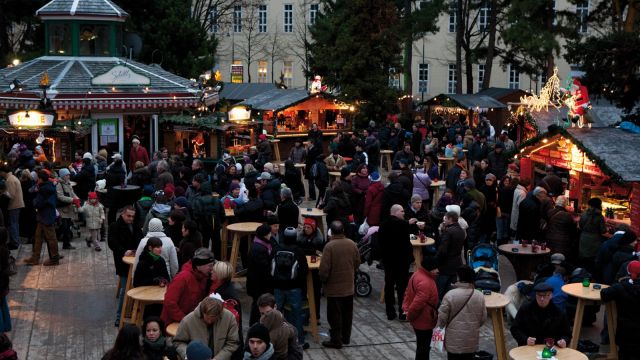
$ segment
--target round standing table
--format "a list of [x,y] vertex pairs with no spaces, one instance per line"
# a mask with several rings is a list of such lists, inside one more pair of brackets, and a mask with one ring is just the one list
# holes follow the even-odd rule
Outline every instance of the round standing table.
[[[253,222],[241,222],[237,223],[226,225],[227,231],[234,232],[231,254],[230,261],[232,268],[235,273],[236,270],[237,261],[239,254],[239,245],[241,236],[248,235],[249,237],[256,232],[257,228],[263,223]],[[251,239],[248,240],[251,242]]]
[[311,256],[306,256],[309,271],[307,273],[307,294],[309,310],[309,325],[310,331],[315,341],[319,344],[320,340],[318,330],[315,297],[312,275],[311,271],[318,271],[321,263],[321,257],[317,255],[315,263],[311,261]]
[[300,215],[304,217],[310,217],[315,219],[318,229],[320,229],[321,233],[325,236],[324,224],[323,217],[327,216],[326,215],[322,210],[314,207],[315,208],[309,208],[299,207]]
[[221,250],[220,259],[223,260],[227,260],[227,247],[228,235],[227,226],[229,223],[229,219],[235,217],[235,214],[234,209],[224,209],[225,213],[225,221],[222,227],[221,234]]
[[[530,280],[531,274],[538,264],[544,261],[550,252],[549,247],[544,250],[540,249],[536,252],[533,252],[531,244],[524,246],[520,244],[504,244],[499,246],[499,250],[509,259],[513,266],[518,280]],[[512,251],[517,248],[517,251]]]
[[[542,351],[544,349],[544,345],[536,345],[530,346],[526,345],[524,346],[520,346],[513,349],[509,352],[509,356],[514,360],[537,360],[538,358],[537,353]],[[576,350],[569,348],[557,348],[556,346],[557,350],[557,354],[554,356],[559,360],[588,360],[588,357],[582,353]]]
[[444,179],[447,176],[448,170],[451,166],[450,167],[450,163],[452,166],[455,159],[454,157],[450,157],[438,156],[439,161],[442,165],[440,169],[440,177]]
[[410,235],[410,241],[413,249],[413,253],[415,266],[416,271],[421,268],[421,264],[423,256],[423,248],[431,245],[435,244],[435,240],[432,238],[426,237],[425,242],[421,242],[418,238],[414,238],[415,235]]
[[387,171],[390,172],[392,169],[391,155],[393,154],[393,150],[381,150],[380,153],[381,158],[380,160],[381,168],[385,161],[386,160],[387,167]]
[[434,188],[434,195],[432,201],[432,206],[435,207],[440,198],[441,197],[446,184],[446,181],[442,180],[439,180],[435,181],[435,180],[431,182],[430,187]]
[[135,288],[128,291],[127,295],[133,299],[133,309],[131,319],[131,323],[132,323],[139,327],[142,325],[145,306],[149,304],[159,303],[162,304],[164,300],[164,296],[166,292],[166,287],[156,286],[143,286]]
[[116,213],[118,210],[126,205],[130,205],[135,203],[140,197],[140,187],[136,185],[126,185],[123,187],[119,184],[108,189],[109,204],[108,221],[109,224],[116,221]]
[[[571,340],[568,348],[576,349],[578,344],[584,312],[585,305],[601,301],[601,294],[599,289],[594,289],[592,284],[586,288],[580,283],[571,283],[563,286],[562,291],[568,295],[578,298],[576,309]],[[605,304],[609,337],[610,351],[608,358],[613,359],[617,359],[617,347],[615,341],[615,335],[617,315],[617,310],[615,302],[611,301]],[[602,290],[609,285],[601,285]]]
[[504,309],[509,303],[509,299],[501,293],[491,292],[491,295],[484,295],[485,305],[491,318],[494,334],[494,340],[496,348],[497,360],[507,360],[506,342],[504,332],[504,323],[503,319],[504,313]]
[[[305,181],[305,173],[304,168],[305,170],[306,164],[304,163],[298,163],[294,164],[294,166],[295,168],[300,170],[301,180],[304,187]],[[313,186],[312,184],[311,186]]]
[[174,337],[176,334],[179,326],[179,322],[173,322],[167,326],[166,331],[167,335]]
[[[129,269],[126,282],[123,303],[120,320],[119,327],[121,328],[125,324],[125,320],[131,313],[128,292],[132,288],[133,266],[135,262],[135,256],[125,256],[121,259],[125,264],[129,265]],[[119,295],[119,289],[118,287],[116,294]],[[120,283],[118,280],[118,286]]]
[[269,142],[273,145],[273,149],[274,157],[275,161],[281,161],[279,146],[280,139],[273,139]]

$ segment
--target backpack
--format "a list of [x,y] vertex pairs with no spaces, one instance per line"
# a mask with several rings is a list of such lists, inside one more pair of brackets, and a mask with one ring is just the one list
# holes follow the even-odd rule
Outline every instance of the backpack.
[[240,315],[236,309],[236,307],[238,304],[237,300],[232,299],[228,299],[223,301],[223,307],[229,311],[233,314],[239,328],[240,330],[242,327]]
[[283,281],[288,281],[296,279],[299,265],[294,252],[283,250],[279,250],[281,251],[277,251],[272,261],[272,265],[271,274],[276,280]]

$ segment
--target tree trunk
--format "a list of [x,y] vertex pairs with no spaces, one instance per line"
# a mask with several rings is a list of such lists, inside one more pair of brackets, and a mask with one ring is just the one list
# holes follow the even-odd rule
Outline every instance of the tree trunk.
[[473,60],[472,58],[470,49],[465,49],[465,62],[466,80],[467,94],[473,94],[474,92],[474,87],[473,64]]
[[[403,66],[404,88],[404,93],[407,95],[413,95],[412,66],[413,41],[411,32],[407,31],[405,35],[404,44],[404,49]],[[409,21],[411,14],[411,0],[404,0],[403,10],[403,14],[405,21]]]
[[498,7],[497,0],[491,0],[490,3],[491,8],[490,11],[489,37],[488,38],[487,50],[484,73],[484,76],[481,90],[486,89],[490,87],[492,70],[493,61],[495,56],[495,48],[497,25],[497,19]]
[[463,29],[462,19],[463,15],[462,8],[462,0],[456,0],[456,41],[455,46],[456,64],[455,62],[456,69],[455,94],[462,94],[462,51]]

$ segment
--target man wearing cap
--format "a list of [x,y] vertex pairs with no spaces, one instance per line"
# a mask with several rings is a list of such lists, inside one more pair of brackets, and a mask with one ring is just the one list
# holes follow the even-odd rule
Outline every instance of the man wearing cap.
[[[5,178],[6,190],[5,194],[9,199],[8,205],[7,207],[9,219],[8,219],[8,227],[10,238],[8,245],[9,250],[17,249],[20,243],[19,236],[19,228],[20,210],[25,207],[21,184],[17,177],[12,173],[10,168],[6,165],[0,166],[0,177]],[[66,169],[63,169],[68,173],[70,172]]]
[[491,173],[495,175],[498,179],[502,179],[506,172],[507,168],[507,158],[504,153],[504,143],[498,142],[495,146],[493,151],[489,154],[487,158],[489,161],[489,169]]
[[139,258],[141,253],[146,250],[147,240],[153,237],[159,238],[162,242],[162,250],[160,256],[164,258],[167,267],[167,271],[171,278],[174,278],[179,269],[178,264],[177,252],[173,242],[164,232],[164,228],[161,220],[153,217],[148,224],[148,231],[145,237],[140,242],[136,251],[135,260],[133,267],[134,273],[137,266]]
[[[214,297],[212,293],[212,296],[206,296],[202,301],[198,301],[192,310],[182,318],[173,341],[179,356],[183,359],[193,359],[187,355],[188,345],[195,340],[207,345],[213,355],[213,359],[220,360],[230,360],[240,345],[238,325],[234,316],[230,311],[224,308],[223,303],[218,296]],[[165,309],[166,307],[166,295],[165,297]],[[167,293],[171,287],[170,283]]]
[[96,182],[96,174],[94,166],[92,165],[93,157],[90,152],[89,154],[88,152],[83,155],[82,161],[83,165],[77,173],[70,164],[69,169],[72,175],[70,180],[76,182],[75,190],[77,195],[83,202],[87,200],[88,194],[90,191],[94,191]]
[[149,164],[150,160],[149,161],[149,156],[147,150],[140,144],[140,140],[135,136],[132,140],[132,146],[130,151],[129,162],[129,169],[134,169],[134,164],[138,161],[142,161],[145,166]]
[[259,190],[260,196],[264,204],[264,208],[271,211],[275,212],[278,205],[280,196],[281,184],[280,180],[274,178],[270,173],[266,172],[262,172],[260,176],[257,179],[256,186]]
[[565,267],[565,256],[560,253],[554,253],[551,257],[551,263],[554,267],[553,274],[543,281],[553,288],[552,300],[561,312],[566,313],[566,304],[568,297],[566,293],[562,291],[562,286],[564,286],[566,282],[566,277],[567,271]]
[[266,164],[266,163],[271,161],[272,157],[272,151],[271,144],[267,138],[266,134],[260,134],[258,138],[259,142],[257,145],[258,153],[258,157],[257,161],[262,164]]
[[[161,317],[165,324],[181,321],[186,315],[195,309],[198,304],[208,293],[210,276],[215,260],[213,254],[210,250],[203,248],[199,248],[195,253],[192,259],[183,265],[182,269],[178,274],[169,284],[166,291],[164,299]],[[237,337],[237,328],[235,332]]]
[[640,343],[637,338],[640,333],[640,309],[638,306],[638,299],[640,299],[640,261],[635,260],[628,263],[626,269],[629,276],[627,280],[620,281],[605,289],[601,289],[601,298],[603,302],[615,301],[617,308],[617,327],[615,333],[615,340],[618,347],[618,358],[622,360],[633,359],[637,359],[640,352]]
[[564,349],[569,343],[571,339],[571,329],[566,316],[552,301],[553,287],[545,282],[537,284],[534,288],[535,296],[535,300],[523,304],[518,311],[515,319],[510,329],[512,335],[517,342],[519,346],[540,344],[544,344],[546,338],[552,338],[557,346]]
[[244,355],[244,360],[267,360],[276,359],[274,347],[271,343],[269,332],[267,328],[263,325],[258,323],[254,325],[248,330],[247,337],[247,346]]

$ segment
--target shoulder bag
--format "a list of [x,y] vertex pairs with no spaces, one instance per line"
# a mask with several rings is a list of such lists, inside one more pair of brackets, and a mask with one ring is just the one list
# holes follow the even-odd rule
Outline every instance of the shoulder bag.
[[446,347],[445,342],[446,342],[445,331],[447,325],[451,323],[464,308],[470,300],[475,290],[472,289],[469,296],[464,303],[456,312],[453,316],[448,319],[444,327],[440,328],[441,327],[436,327],[433,332],[431,343],[431,347],[441,352],[444,352]]

